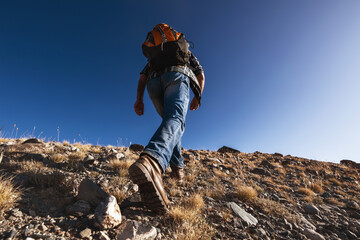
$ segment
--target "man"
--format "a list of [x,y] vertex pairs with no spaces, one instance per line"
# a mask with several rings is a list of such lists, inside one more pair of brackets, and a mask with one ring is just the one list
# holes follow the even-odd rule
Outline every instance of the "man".
[[[134,105],[135,112],[140,116],[144,114],[144,109],[143,98],[145,87],[147,87],[148,93],[157,111],[162,118],[161,124],[141,154],[139,159],[129,168],[129,173],[130,177],[134,183],[138,184],[142,200],[147,207],[156,211],[161,211],[166,210],[169,202],[162,181],[162,175],[170,163],[172,171],[172,176],[181,181],[184,175],[183,170],[184,165],[181,153],[181,138],[185,129],[185,120],[189,103],[190,87],[195,95],[190,104],[190,110],[196,110],[200,105],[201,95],[204,89],[205,79],[203,70],[197,59],[188,49],[188,45],[183,36],[178,33],[169,26],[165,24],[157,24],[147,39],[152,42],[147,45],[155,45],[157,40],[160,53],[168,52],[170,44],[177,44],[176,41],[184,41],[186,45],[184,58],[185,60],[183,65],[173,65],[165,66],[169,62],[176,63],[177,60],[165,60],[165,65],[158,64],[163,60],[152,61],[151,56],[144,51],[148,57],[148,62],[140,74],[137,91],[137,99]],[[165,35],[167,38],[171,37],[171,40],[166,40]],[[162,58],[168,58],[168,56],[163,55]]]

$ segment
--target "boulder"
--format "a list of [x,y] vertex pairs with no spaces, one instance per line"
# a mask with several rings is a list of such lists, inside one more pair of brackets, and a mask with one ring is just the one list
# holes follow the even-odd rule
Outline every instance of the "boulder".
[[117,203],[116,198],[113,196],[109,196],[107,199],[99,204],[95,211],[95,226],[101,229],[109,229],[113,228],[117,226],[121,223],[122,218],[121,217],[121,212],[118,204]]
[[33,143],[37,144],[42,143],[39,139],[35,138],[31,138],[29,139],[28,139],[21,144],[24,144]]
[[223,153],[240,153],[240,151],[226,146],[221,147],[219,150],[218,148],[218,152]]
[[263,168],[256,168],[252,170],[251,169],[251,173],[252,173],[265,176],[271,176],[271,173],[267,170]]
[[155,239],[157,235],[157,231],[155,227],[148,225],[142,224],[136,221],[130,220],[128,220],[122,224],[121,225],[118,229],[117,231],[116,240],[125,240],[129,239],[134,240],[151,240]]
[[74,203],[75,204],[70,205],[66,208],[66,212],[68,215],[77,216],[79,217],[87,214],[90,212],[90,208],[91,208],[89,203],[83,200],[80,200]]
[[303,207],[304,211],[309,214],[317,214],[319,213],[319,209],[315,206],[311,204],[305,204]]
[[96,184],[89,179],[85,179],[80,183],[77,198],[79,200],[83,200],[89,203],[92,207],[96,207],[103,201],[110,196]]

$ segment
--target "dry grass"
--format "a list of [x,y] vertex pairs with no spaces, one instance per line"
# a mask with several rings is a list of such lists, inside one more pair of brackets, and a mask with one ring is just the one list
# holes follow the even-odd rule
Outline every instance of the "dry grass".
[[51,160],[56,163],[64,162],[67,158],[67,156],[62,154],[55,154],[50,156],[50,160]]
[[134,160],[130,159],[120,159],[114,158],[109,161],[109,163],[110,167],[118,171],[119,171],[123,169],[128,170],[130,166],[134,163]]
[[298,188],[297,192],[305,195],[310,197],[314,196],[314,192],[309,188],[300,187],[302,188]]
[[210,239],[212,238],[215,232],[213,228],[211,228],[203,217],[201,212],[204,205],[204,203],[200,194],[196,194],[184,199],[180,205],[175,206],[171,208],[165,217],[165,222],[172,228],[173,232],[173,238],[181,240]]
[[273,201],[269,199],[262,198],[258,198],[253,201],[253,202],[257,207],[266,213],[276,217],[284,218],[291,222],[299,222],[299,218],[295,215],[290,212],[285,206],[277,202]]
[[236,186],[236,195],[239,199],[240,200],[246,202],[257,197],[257,191],[252,187],[241,185],[240,186]]
[[322,184],[320,183],[314,183],[316,182],[312,183],[311,182],[310,186],[309,186],[312,191],[316,193],[320,193],[320,194],[324,192],[323,187],[322,189]]
[[217,169],[213,169],[214,174],[218,177],[223,178],[225,178],[229,176],[224,172]]
[[92,146],[91,144],[73,143],[75,144],[72,144],[80,150],[80,151],[85,152],[89,152]]
[[5,143],[9,142],[14,141],[14,139],[2,138],[0,138],[0,142]]
[[15,206],[17,201],[20,200],[21,194],[21,190],[17,187],[14,186],[13,182],[13,178],[6,177],[2,175],[0,175],[0,215],[2,215],[4,211],[10,210],[11,208]]
[[341,186],[339,187],[343,186],[343,183],[342,183],[338,180],[335,178],[331,178],[328,180],[336,186]]
[[83,160],[86,156],[86,154],[82,152],[74,152],[76,153],[71,153],[68,157],[69,161],[78,161]]
[[345,207],[346,205],[345,203],[341,202],[335,198],[328,198],[324,199],[324,202],[335,205],[342,207]]

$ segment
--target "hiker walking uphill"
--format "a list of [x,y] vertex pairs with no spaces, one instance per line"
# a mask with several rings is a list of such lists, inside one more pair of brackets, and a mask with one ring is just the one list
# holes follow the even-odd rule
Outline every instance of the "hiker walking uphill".
[[140,116],[144,114],[143,94],[146,86],[149,95],[157,111],[162,118],[161,124],[141,154],[139,159],[129,168],[129,174],[132,181],[139,186],[139,190],[144,204],[150,209],[156,211],[162,211],[166,210],[169,201],[162,182],[162,176],[169,164],[172,170],[172,177],[176,178],[180,183],[184,174],[183,169],[184,167],[183,158],[181,154],[181,138],[185,129],[185,120],[189,103],[190,93],[190,87],[195,95],[190,104],[190,110],[196,110],[200,105],[202,91],[204,90],[205,79],[202,68],[195,56],[188,49],[189,45],[185,39],[184,35],[176,31],[166,24],[158,24],[148,34],[145,41],[142,46],[143,53],[147,59],[148,62],[140,74],[137,91],[137,99],[134,106],[135,112]]

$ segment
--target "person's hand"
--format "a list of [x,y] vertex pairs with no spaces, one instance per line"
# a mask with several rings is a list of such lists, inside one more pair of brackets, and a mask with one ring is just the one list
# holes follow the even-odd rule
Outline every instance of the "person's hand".
[[137,100],[134,105],[134,109],[137,115],[141,116],[142,114],[143,116],[144,110],[144,106],[143,101],[139,100]]
[[198,109],[199,105],[199,104],[198,100],[194,97],[191,102],[190,105],[190,110],[194,110]]

